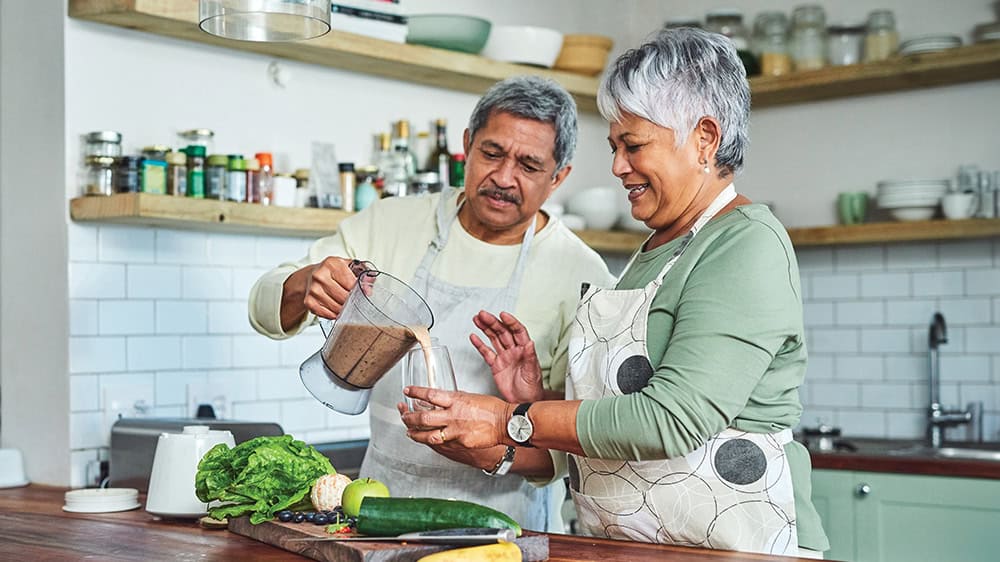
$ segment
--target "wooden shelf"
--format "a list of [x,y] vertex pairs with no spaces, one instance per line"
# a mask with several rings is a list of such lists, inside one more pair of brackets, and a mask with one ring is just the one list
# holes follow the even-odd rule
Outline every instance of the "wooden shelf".
[[[315,40],[287,43],[265,43],[225,40],[201,31],[198,26],[198,0],[69,0],[69,16],[160,35],[401,80],[480,94],[498,80],[517,74],[537,74],[555,79],[574,95],[581,110],[596,111],[597,78],[493,61],[479,56],[414,45],[391,43],[363,36],[335,31]],[[1000,78],[1000,41],[958,48],[947,51],[894,58],[883,62],[828,68],[780,77],[757,77],[750,80],[754,108],[770,107],[797,103]]]
[[214,200],[196,199],[141,193],[131,193],[108,196],[92,196],[76,198],[70,201],[70,215],[72,220],[82,222],[101,222],[162,227],[187,230],[198,230],[253,234],[310,237],[326,236],[336,231],[337,224],[351,213],[333,209],[289,208]]
[[[318,237],[334,233],[340,221],[351,214],[339,210],[307,208],[289,208],[138,193],[106,197],[92,196],[73,199],[70,203],[71,219],[81,222],[102,222],[184,229],[285,236]],[[790,237],[795,247],[827,246],[995,237],[1000,235],[1000,219],[966,219],[876,223],[847,226],[832,226],[788,229]],[[583,230],[577,232],[583,241],[598,251],[613,253],[632,253],[645,239],[648,234],[636,232]]]

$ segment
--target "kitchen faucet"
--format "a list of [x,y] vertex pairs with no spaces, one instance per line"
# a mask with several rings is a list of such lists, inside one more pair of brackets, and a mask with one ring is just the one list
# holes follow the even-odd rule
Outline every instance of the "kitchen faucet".
[[933,317],[930,325],[928,341],[929,349],[929,385],[930,403],[928,411],[928,434],[930,447],[937,448],[941,447],[943,439],[943,429],[947,427],[968,424],[973,428],[973,437],[978,432],[978,441],[982,441],[981,404],[970,403],[965,410],[949,410],[942,407],[940,395],[940,367],[939,346],[948,342],[946,325],[943,315],[937,311]]

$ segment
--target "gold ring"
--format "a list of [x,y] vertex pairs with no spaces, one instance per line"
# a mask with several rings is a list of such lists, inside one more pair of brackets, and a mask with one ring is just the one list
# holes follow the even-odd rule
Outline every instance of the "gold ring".
[[442,443],[446,442],[446,438],[445,429],[443,428],[439,430],[439,436]]

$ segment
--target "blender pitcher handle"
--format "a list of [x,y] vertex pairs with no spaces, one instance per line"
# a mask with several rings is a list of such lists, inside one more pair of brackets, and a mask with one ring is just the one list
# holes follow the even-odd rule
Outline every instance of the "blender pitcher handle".
[[[352,259],[349,264],[349,269],[358,277],[368,271],[377,269],[372,262],[365,260]],[[329,336],[335,321],[330,319],[320,318],[319,323],[322,332],[325,338]]]

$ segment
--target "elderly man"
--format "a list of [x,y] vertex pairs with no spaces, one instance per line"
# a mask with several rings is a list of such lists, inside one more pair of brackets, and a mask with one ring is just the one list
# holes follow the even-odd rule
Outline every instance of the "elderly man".
[[[431,334],[451,351],[460,390],[503,396],[488,366],[468,339],[479,311],[511,312],[521,319],[535,343],[544,389],[562,396],[567,365],[568,334],[583,282],[606,287],[613,281],[603,261],[556,218],[541,212],[540,207],[568,176],[577,136],[576,106],[569,94],[554,82],[536,77],[513,77],[496,84],[478,101],[462,138],[467,158],[464,190],[451,190],[431,196],[386,199],[342,222],[337,233],[314,243],[305,259],[283,265],[264,275],[250,292],[250,318],[255,330],[276,340],[298,334],[318,317],[336,318],[356,278],[349,265],[352,259],[368,260],[383,270],[410,283],[427,301],[436,318]],[[398,365],[374,387],[370,408],[371,438],[360,474],[384,481],[396,496],[456,498],[481,503],[509,514],[527,528],[546,531],[558,510],[553,490],[533,486],[521,476],[507,473],[513,462],[510,448],[500,446],[475,452],[443,445],[428,447],[409,440],[396,407],[403,398]],[[490,328],[477,321],[489,336]]]

